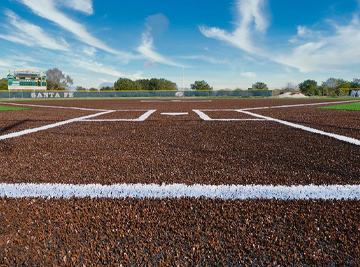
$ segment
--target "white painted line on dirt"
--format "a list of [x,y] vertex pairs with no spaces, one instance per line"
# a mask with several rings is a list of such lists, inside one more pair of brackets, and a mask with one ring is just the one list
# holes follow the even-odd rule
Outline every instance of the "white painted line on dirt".
[[[85,119],[81,121],[92,122],[135,122],[144,121],[153,113],[157,111],[155,110],[142,110],[144,111],[148,111],[142,115],[138,118],[134,119]],[[135,111],[133,110],[127,110],[130,111]],[[123,111],[127,111],[125,110],[120,110]],[[140,110],[135,110],[138,111]]]
[[199,117],[205,121],[211,121],[212,119],[207,115],[203,112],[199,110],[193,110],[195,113],[199,115]]
[[161,114],[161,115],[174,116],[188,115],[190,113],[186,112],[164,112],[162,113]]
[[48,108],[63,109],[73,109],[77,110],[92,111],[106,111],[106,109],[93,109],[85,108],[73,107],[55,106],[40,105],[30,104],[13,103],[7,102],[0,102],[0,104],[5,105],[25,106],[34,107]]
[[[208,116],[208,115],[203,112],[199,110],[192,110],[200,116],[200,118],[206,121],[264,121],[267,119],[213,119]],[[230,110],[233,111],[238,111],[236,110]]]
[[211,121],[267,121],[264,119],[211,119]]
[[81,121],[88,122],[135,122],[139,120],[135,119],[85,119],[87,120],[83,120]]
[[284,105],[278,106],[276,106],[260,107],[248,108],[240,109],[237,111],[246,110],[254,110],[265,109],[280,108],[297,107],[310,106],[315,105],[319,105],[336,104],[341,104],[355,102],[359,102],[359,100],[348,100],[350,101],[345,101],[327,102],[323,102],[304,104]]
[[167,103],[176,102],[193,103],[197,103],[208,102],[212,102],[212,100],[142,100],[139,102],[150,103]]
[[114,112],[113,110],[110,110],[106,111],[77,118],[70,119],[65,121],[58,122],[53,124],[46,125],[39,127],[25,130],[17,132],[11,133],[5,135],[1,135],[0,138],[0,140],[3,140],[11,138],[17,137],[28,134],[33,133],[40,131],[46,130],[57,127],[74,122],[81,121],[85,119],[102,115]]
[[312,200],[320,199],[327,200],[360,200],[360,185],[297,185],[287,186],[279,185],[275,186],[271,185],[206,185],[196,184],[192,185],[180,184],[165,184],[161,185],[155,184],[115,184],[111,185],[89,184],[84,185],[74,184],[52,184],[48,183],[40,184],[27,183],[17,184],[0,183],[0,197],[17,198],[31,197],[54,198],[63,198],[67,199],[73,197],[84,198],[88,197],[93,198],[136,198],[140,199],[147,198],[161,199],[168,198],[199,198],[203,197],[213,199],[233,200],[258,199],[301,200],[299,199]]
[[224,112],[228,111],[232,112],[230,111],[235,112],[237,112],[238,109],[201,109],[201,111],[210,111],[221,112],[225,111]]
[[144,121],[153,113],[157,111],[155,110],[148,110],[147,112],[142,115],[138,118],[134,119],[95,119],[89,120],[91,119],[85,119],[81,121],[94,122],[135,122]]
[[149,116],[155,112],[157,111],[155,110],[151,110],[147,111],[145,114],[141,115],[138,119],[135,119],[135,121],[145,121]]
[[306,131],[317,134],[319,134],[337,139],[346,142],[356,145],[360,146],[360,140],[336,134],[326,132],[312,128],[297,124],[286,121],[273,118],[261,115],[246,111],[242,110],[239,110],[239,112],[243,113],[260,118],[279,123],[292,127]]
[[146,112],[150,110],[148,109],[128,109],[124,110],[114,110],[117,112]]

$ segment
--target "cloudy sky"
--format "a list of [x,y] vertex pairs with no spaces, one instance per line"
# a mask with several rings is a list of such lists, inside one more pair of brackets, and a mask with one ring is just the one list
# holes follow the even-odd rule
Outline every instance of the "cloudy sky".
[[257,81],[264,82],[272,89],[284,87],[289,82],[297,84],[307,79],[314,79],[320,83],[330,77],[347,79],[360,78],[360,0],[303,0],[299,1],[279,0],[184,0],[180,1],[166,0],[134,0],[130,1],[112,0],[1,0],[0,9],[0,77],[6,77],[6,70],[25,69],[35,69],[41,71],[56,67],[73,78],[75,86],[97,87],[104,82],[112,83],[120,77],[126,77],[134,80],[141,78],[164,78],[176,82],[179,87],[189,87],[195,80],[205,80],[216,89],[228,88],[232,89],[239,88],[246,89]]

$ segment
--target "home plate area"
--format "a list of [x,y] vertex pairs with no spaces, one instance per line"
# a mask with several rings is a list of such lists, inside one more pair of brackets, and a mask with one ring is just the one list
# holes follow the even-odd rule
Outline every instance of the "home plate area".
[[123,100],[22,101],[1,104],[29,106],[31,111],[0,112],[0,266],[262,266],[360,266],[360,260],[360,140],[360,122],[358,112],[319,110],[317,106],[345,102],[325,99],[215,99],[209,101],[186,100],[174,101],[165,99]]

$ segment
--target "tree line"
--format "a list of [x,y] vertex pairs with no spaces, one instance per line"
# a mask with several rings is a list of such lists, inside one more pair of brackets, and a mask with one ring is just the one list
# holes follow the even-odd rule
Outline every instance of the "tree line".
[[[360,88],[360,79],[355,79],[352,81],[347,81],[343,79],[328,78],[328,79],[319,85],[315,80],[309,79],[306,80],[297,85],[290,83],[279,91],[282,93],[299,91],[305,95],[314,96],[339,96],[342,90],[351,90],[351,88]],[[127,78],[120,77],[117,81],[115,81],[113,87],[107,86],[99,89],[103,91],[109,90],[122,91],[137,91],[141,90],[148,91],[154,91],[158,90],[169,91],[173,91],[178,90],[177,84],[169,80],[163,78],[139,79],[134,81]],[[47,81],[47,90],[69,90],[71,85],[73,84],[73,80],[69,75],[65,75],[59,68],[53,68],[46,71]],[[201,81],[196,81],[190,85],[191,90],[204,91],[210,91],[214,89],[205,80]],[[268,90],[268,86],[263,82],[255,82],[249,90]],[[8,90],[8,83],[6,78],[2,78],[0,81],[0,90]],[[80,91],[87,89],[81,86],[77,86],[75,90]],[[98,91],[93,86],[89,91]],[[238,88],[237,90],[242,90]]]
[[177,86],[176,83],[175,83],[163,78],[139,79],[134,81],[130,79],[126,78],[120,78],[114,83],[114,87],[113,89],[117,91],[136,91],[143,90],[147,91],[164,90],[170,91],[177,90]]
[[2,78],[0,81],[0,91],[8,90],[8,83],[7,78]]
[[341,92],[341,90],[350,90],[354,88],[360,88],[360,79],[355,79],[352,81],[347,81],[343,79],[328,78],[326,81],[322,82],[323,83],[319,86],[315,80],[308,79],[298,85],[300,92],[306,95],[313,96],[339,96]]
[[[170,91],[179,90],[176,83],[163,78],[140,79],[133,81],[127,78],[120,78],[114,83],[114,87],[109,87],[109,86],[101,88],[100,90],[105,91],[109,90],[124,91],[136,91],[140,90],[151,91]],[[206,81],[202,80],[203,81],[196,81],[191,85],[191,89],[200,91],[209,90],[213,90],[213,87],[209,85]]]

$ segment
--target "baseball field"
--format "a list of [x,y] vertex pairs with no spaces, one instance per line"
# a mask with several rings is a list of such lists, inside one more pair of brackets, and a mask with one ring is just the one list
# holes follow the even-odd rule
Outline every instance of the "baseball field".
[[23,101],[9,100],[0,102],[0,106],[26,108],[22,110],[6,109],[0,112],[0,266],[39,266],[43,265],[66,266],[349,266],[360,266],[360,112],[355,110],[325,109],[319,108],[359,102],[355,100],[327,99],[207,99],[200,98],[178,99],[150,99],[143,99]]

